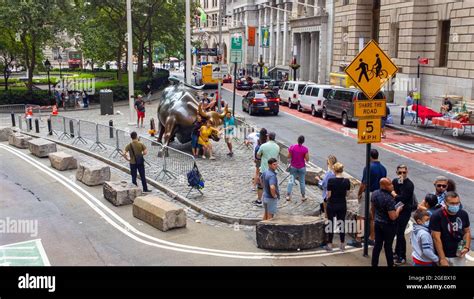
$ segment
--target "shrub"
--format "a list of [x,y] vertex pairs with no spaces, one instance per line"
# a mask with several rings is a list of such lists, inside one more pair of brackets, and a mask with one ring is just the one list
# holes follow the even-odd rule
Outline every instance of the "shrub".
[[32,104],[44,106],[47,106],[53,103],[48,99],[48,90],[36,90],[31,93],[26,90],[10,90],[8,91],[0,91],[0,105],[15,104]]

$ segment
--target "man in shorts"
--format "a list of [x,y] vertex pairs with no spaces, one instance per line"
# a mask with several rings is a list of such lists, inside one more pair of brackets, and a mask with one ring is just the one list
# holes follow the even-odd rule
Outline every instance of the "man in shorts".
[[233,155],[232,146],[232,139],[234,135],[235,122],[235,118],[232,116],[231,112],[227,112],[226,115],[223,120],[225,131],[225,141],[230,152],[226,155],[230,157],[234,156]]
[[143,123],[145,116],[145,104],[142,98],[143,97],[139,95],[137,98],[137,99],[134,106],[137,113],[137,128],[139,128],[140,122],[140,118],[141,120],[141,127],[144,127]]
[[278,167],[278,161],[274,158],[270,158],[268,161],[268,169],[262,173],[261,178],[262,183],[263,187],[263,199],[264,213],[263,220],[267,220],[273,218],[277,211],[277,206],[280,195],[278,187],[278,181],[276,171]]

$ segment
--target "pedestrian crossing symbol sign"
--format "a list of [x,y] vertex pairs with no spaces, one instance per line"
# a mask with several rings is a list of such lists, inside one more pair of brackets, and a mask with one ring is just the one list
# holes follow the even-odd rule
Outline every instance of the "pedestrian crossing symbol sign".
[[381,89],[386,82],[398,71],[398,68],[378,45],[375,41],[371,40],[357,56],[345,70],[346,74],[354,81],[358,88],[362,90],[368,99],[373,99]]

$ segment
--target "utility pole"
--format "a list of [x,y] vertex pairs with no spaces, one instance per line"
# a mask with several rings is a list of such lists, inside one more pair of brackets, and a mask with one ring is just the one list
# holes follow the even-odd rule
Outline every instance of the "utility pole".
[[185,10],[186,10],[185,14],[186,22],[185,20],[186,27],[185,40],[186,44],[185,53],[186,60],[185,69],[185,75],[186,81],[184,81],[188,84],[191,84],[191,69],[192,65],[191,58],[191,29],[190,18],[191,14],[190,9],[191,11],[191,5],[190,0],[186,0],[185,6]]
[[126,3],[127,28],[127,37],[128,47],[127,52],[128,56],[128,60],[127,64],[128,68],[128,76],[129,98],[129,108],[130,112],[129,117],[129,125],[135,125],[134,97],[134,79],[133,74],[134,76],[133,67],[133,47],[132,40],[133,42],[132,27],[131,1],[132,0],[127,0]]
[[218,40],[219,38],[218,49],[218,66],[221,76],[218,80],[218,99],[217,97],[218,112],[221,112],[222,105],[221,100],[222,96],[221,92],[222,70],[221,71],[223,53],[222,52],[222,15],[225,10],[226,0],[220,0],[219,7],[219,13],[218,17],[219,35]]

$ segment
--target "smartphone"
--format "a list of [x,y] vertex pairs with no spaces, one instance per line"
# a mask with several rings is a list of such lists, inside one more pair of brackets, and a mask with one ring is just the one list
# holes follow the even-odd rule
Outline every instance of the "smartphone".
[[395,209],[399,209],[397,208],[402,207],[405,205],[401,202],[399,202],[395,205]]

